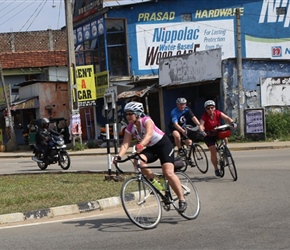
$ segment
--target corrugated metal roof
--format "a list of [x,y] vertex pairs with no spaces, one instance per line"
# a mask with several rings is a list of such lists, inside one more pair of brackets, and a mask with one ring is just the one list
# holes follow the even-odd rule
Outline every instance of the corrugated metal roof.
[[129,90],[123,92],[118,95],[118,99],[134,97],[142,97],[156,85],[157,84],[152,84],[154,85],[146,86],[136,86]]

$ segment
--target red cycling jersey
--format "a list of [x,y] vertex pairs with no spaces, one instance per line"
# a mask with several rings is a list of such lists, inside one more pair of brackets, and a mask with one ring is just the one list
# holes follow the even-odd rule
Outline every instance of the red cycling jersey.
[[207,112],[203,113],[202,117],[200,119],[204,121],[204,127],[206,132],[209,132],[214,130],[214,128],[221,125],[221,114],[223,113],[218,110],[215,110],[213,119],[209,116]]

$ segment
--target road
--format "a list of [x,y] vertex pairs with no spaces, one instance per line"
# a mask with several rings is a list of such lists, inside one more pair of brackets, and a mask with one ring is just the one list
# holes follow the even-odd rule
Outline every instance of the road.
[[[215,178],[212,167],[209,173],[202,175],[195,169],[191,169],[187,172],[194,180],[200,195],[202,204],[200,216],[195,220],[189,221],[182,218],[174,211],[164,212],[162,220],[156,229],[144,231],[131,223],[124,213],[121,207],[106,210],[80,214],[76,216],[68,216],[51,219],[44,219],[38,220],[34,223],[28,222],[15,225],[0,225],[0,233],[1,249],[68,249],[72,250],[87,249],[124,249],[128,250],[135,249],[213,249],[290,249],[290,216],[289,212],[290,202],[290,180],[289,149],[238,151],[233,152],[238,170],[239,178],[237,182],[231,181],[228,171],[223,179]],[[33,170],[33,164],[29,163],[28,159],[13,159],[11,167],[21,173]],[[93,158],[89,157],[77,157],[72,159],[75,163],[73,167],[79,170],[88,170]],[[17,162],[24,166],[20,169],[16,167]],[[4,165],[10,162],[5,160]],[[102,162],[106,162],[104,157]]]

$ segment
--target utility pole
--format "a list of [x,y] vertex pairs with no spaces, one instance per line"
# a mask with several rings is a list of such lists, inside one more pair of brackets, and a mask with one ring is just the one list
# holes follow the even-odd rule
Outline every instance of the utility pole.
[[240,9],[236,7],[236,32],[237,30],[236,36],[237,56],[237,73],[239,101],[238,101],[239,121],[238,121],[240,133],[240,137],[244,137],[244,109],[245,97],[243,89],[242,74],[242,59],[241,40],[241,33],[240,14]]
[[[73,29],[72,8],[72,4],[70,0],[64,0],[65,4],[66,21],[67,41],[67,45],[68,51],[67,49],[68,59],[68,85],[69,99],[70,117],[71,123],[72,125],[72,121],[75,121],[74,117],[79,117],[79,109],[77,93],[76,71],[76,64],[75,55],[74,44]],[[81,134],[74,134],[72,135],[73,139],[72,141],[73,145],[73,149],[75,146],[75,140],[77,137],[81,141]],[[80,120],[76,122],[80,125]]]
[[9,101],[8,95],[6,91],[6,85],[4,79],[2,68],[2,66],[0,63],[0,73],[2,85],[4,97],[6,104],[8,119],[10,132],[9,130],[8,135],[8,141],[6,145],[6,151],[11,152],[17,150],[16,136],[15,135],[14,126],[11,114],[10,103],[10,99]]

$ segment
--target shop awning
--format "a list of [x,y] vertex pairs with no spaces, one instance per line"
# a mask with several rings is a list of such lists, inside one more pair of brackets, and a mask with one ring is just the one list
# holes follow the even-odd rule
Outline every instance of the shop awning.
[[149,91],[153,89],[156,84],[153,84],[149,86],[136,86],[129,90],[123,92],[118,95],[118,99],[134,97],[142,97]]
[[39,101],[37,96],[36,96],[34,97],[33,97],[22,99],[15,100],[11,105],[11,110],[28,109],[34,109],[39,107]]

